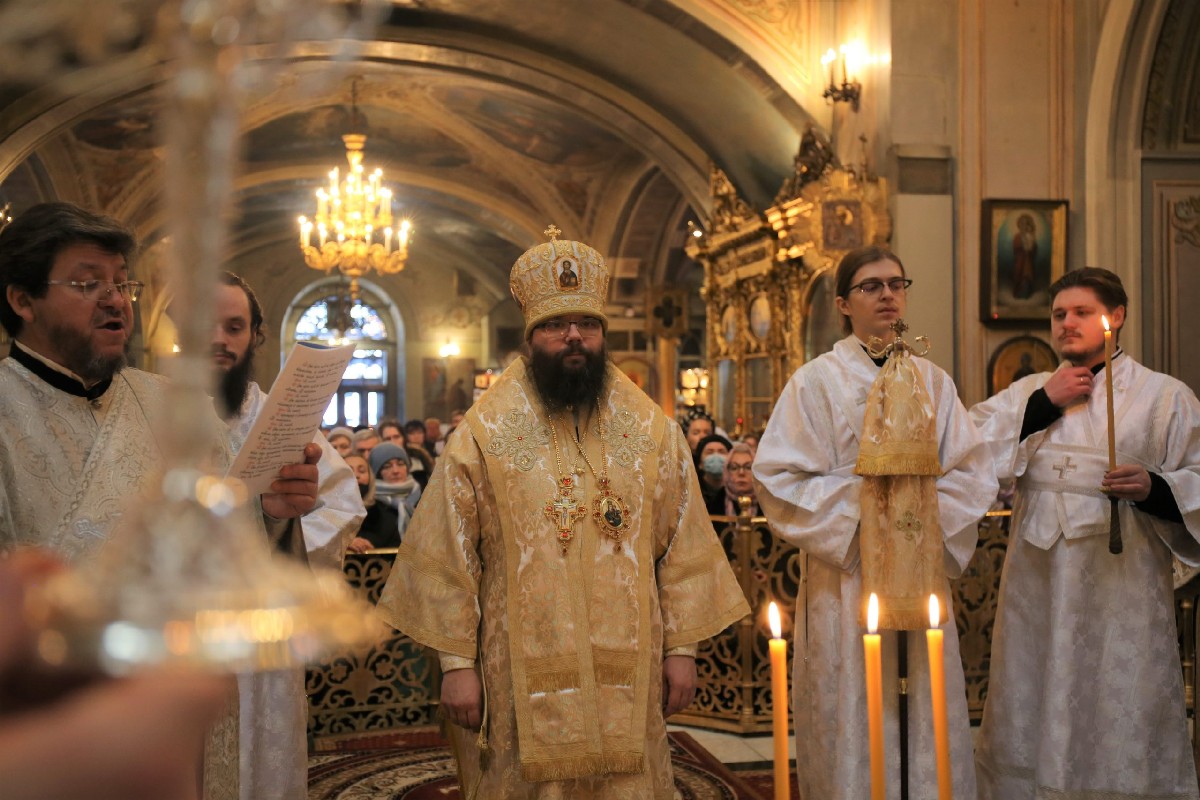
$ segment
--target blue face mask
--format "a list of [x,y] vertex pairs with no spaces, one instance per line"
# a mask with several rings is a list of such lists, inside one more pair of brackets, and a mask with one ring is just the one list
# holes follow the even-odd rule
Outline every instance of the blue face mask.
[[713,475],[720,475],[723,473],[727,457],[719,453],[712,453],[705,457],[702,462],[702,468],[704,472]]

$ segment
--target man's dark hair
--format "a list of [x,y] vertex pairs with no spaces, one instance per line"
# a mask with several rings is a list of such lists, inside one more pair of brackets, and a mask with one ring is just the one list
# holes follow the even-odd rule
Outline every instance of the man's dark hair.
[[692,409],[687,415],[681,424],[682,429],[686,435],[690,429],[691,424],[697,420],[706,420],[714,431],[716,427],[714,419],[709,415],[703,411]]
[[131,231],[110,217],[99,215],[67,202],[53,202],[34,205],[15,219],[0,234],[0,322],[11,337],[17,337],[24,322],[8,302],[7,291],[11,285],[35,297],[43,297],[48,289],[46,284],[55,259],[62,250],[78,243],[92,243],[108,253],[123,256],[128,267],[136,248],[135,239]]
[[220,377],[216,393],[219,411],[225,419],[239,414],[248,392],[248,388],[254,373],[256,351],[266,340],[263,332],[264,318],[261,306],[254,292],[244,279],[228,271],[222,271],[217,278],[221,284],[241,289],[247,297],[250,314],[249,324],[252,336],[252,341],[245,354],[238,363]]
[[394,427],[403,435],[406,426],[396,417],[386,416],[378,420],[375,426],[375,430],[379,433],[382,439],[384,430],[389,427]]
[[415,419],[411,419],[404,424],[403,428],[404,434],[419,432],[423,434],[427,431],[423,421]]
[[245,280],[239,276],[229,271],[222,271],[219,276],[220,284],[241,288],[247,297],[250,313],[250,324],[253,337],[253,345],[255,349],[263,344],[266,338],[263,331],[264,317],[262,307],[255,293]]
[[1115,273],[1103,268],[1087,266],[1079,269],[1067,272],[1049,287],[1051,303],[1062,290],[1079,287],[1091,289],[1097,297],[1108,309],[1113,310],[1119,306],[1126,306],[1126,321],[1128,317],[1128,296],[1119,277]]
[[[859,269],[867,265],[878,261],[889,260],[895,263],[900,267],[902,273],[906,278],[906,271],[900,259],[891,251],[887,248],[879,246],[868,246],[849,251],[839,263],[835,273],[835,293],[838,298],[847,299],[854,278]],[[852,324],[849,317],[843,314],[841,321],[843,333],[848,334],[852,332]]]

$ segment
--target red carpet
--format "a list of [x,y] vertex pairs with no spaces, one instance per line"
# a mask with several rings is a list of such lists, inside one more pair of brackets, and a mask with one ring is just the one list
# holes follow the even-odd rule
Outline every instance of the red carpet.
[[[445,742],[435,728],[419,728],[398,732],[322,739],[317,741],[309,761],[309,800],[348,800],[362,798],[380,798],[384,800],[459,800],[454,763]],[[772,783],[770,770],[734,772],[718,761],[686,733],[672,731],[669,735],[676,787],[682,800],[770,800]]]

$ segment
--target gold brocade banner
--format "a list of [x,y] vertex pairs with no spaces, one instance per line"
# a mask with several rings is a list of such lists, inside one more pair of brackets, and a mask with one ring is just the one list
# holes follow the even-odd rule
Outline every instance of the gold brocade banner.
[[879,629],[920,630],[929,626],[929,596],[936,593],[943,608],[949,608],[936,484],[941,468],[939,461],[936,411],[920,372],[901,339],[892,351],[868,393],[856,473],[863,476],[860,498],[860,549],[863,579],[861,619],[866,623],[866,599],[872,592],[878,596],[880,607]]

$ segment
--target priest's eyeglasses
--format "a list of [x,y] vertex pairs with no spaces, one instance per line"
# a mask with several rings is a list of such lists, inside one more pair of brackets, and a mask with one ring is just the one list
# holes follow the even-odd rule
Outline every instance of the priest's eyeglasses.
[[595,318],[586,317],[582,319],[569,321],[561,319],[552,319],[542,323],[538,327],[549,336],[565,338],[569,333],[570,327],[574,325],[582,338],[589,338],[600,335],[603,329],[601,321]]
[[114,290],[131,302],[136,302],[144,286],[144,282],[136,281],[113,282],[99,280],[75,281],[47,280],[46,285],[68,286],[76,289],[88,301],[98,301],[108,298]]
[[894,278],[885,282],[877,279],[866,280],[849,288],[849,291],[857,290],[868,296],[873,297],[879,296],[886,285],[893,295],[904,294],[913,283],[913,279],[903,278]]

